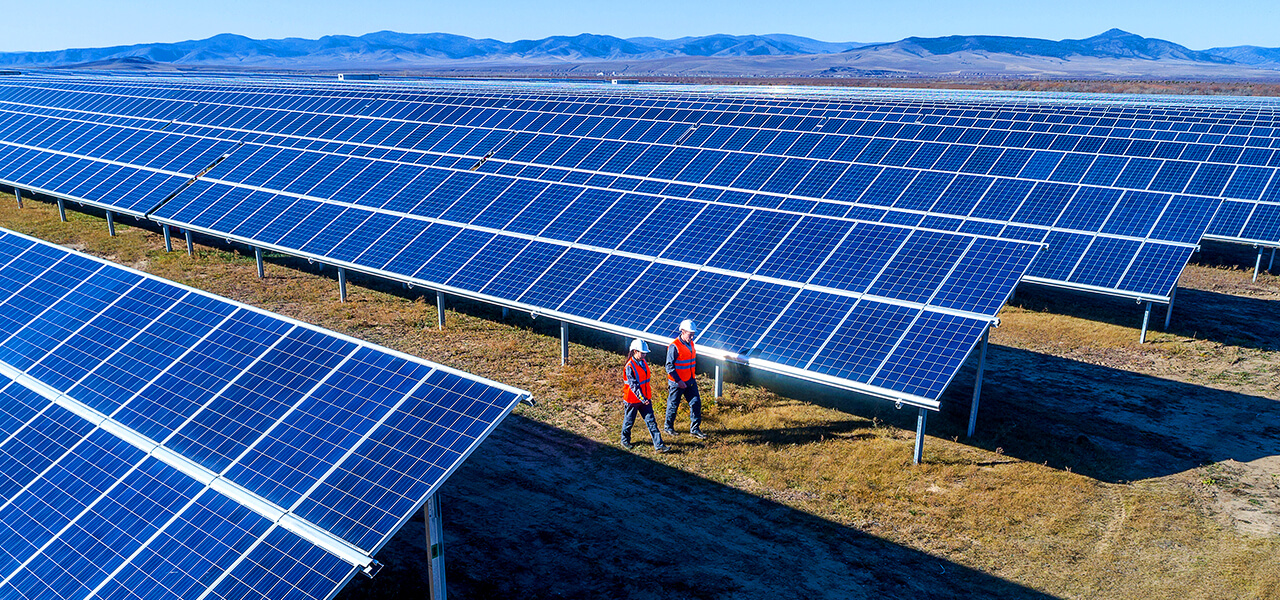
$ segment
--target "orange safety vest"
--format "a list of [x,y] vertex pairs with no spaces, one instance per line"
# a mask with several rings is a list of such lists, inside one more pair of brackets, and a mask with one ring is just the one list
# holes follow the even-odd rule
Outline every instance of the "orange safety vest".
[[[639,379],[638,386],[647,399],[653,398],[650,386],[650,374],[648,365],[641,361],[637,361],[633,358],[628,361]],[[629,384],[624,381],[623,386],[623,397],[626,402],[630,404],[636,404],[643,403],[642,399],[636,397]],[[624,366],[624,379],[626,374]]]
[[[672,343],[676,348],[677,355],[674,363],[675,373],[681,381],[690,381],[695,377],[696,351],[692,343],[687,344],[678,337]],[[672,381],[677,380],[668,372],[668,379]]]

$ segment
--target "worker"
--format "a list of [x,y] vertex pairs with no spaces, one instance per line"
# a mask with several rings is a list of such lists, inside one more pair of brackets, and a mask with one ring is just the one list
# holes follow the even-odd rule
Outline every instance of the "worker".
[[631,441],[631,431],[637,412],[643,417],[651,435],[655,451],[665,454],[670,448],[664,444],[660,435],[652,406],[652,396],[650,382],[650,370],[646,358],[649,351],[647,343],[637,338],[630,345],[628,362],[625,367],[625,383],[623,387],[623,397],[625,402],[624,417],[621,432],[621,445],[629,450],[634,447]]
[[674,423],[681,397],[686,398],[689,406],[691,423],[690,432],[695,438],[706,439],[706,435],[700,431],[701,417],[699,393],[695,376],[696,350],[693,341],[697,331],[692,320],[686,319],[680,323],[678,336],[670,343],[667,350],[666,367],[668,382],[668,394],[664,432],[673,437],[677,435],[674,429]]

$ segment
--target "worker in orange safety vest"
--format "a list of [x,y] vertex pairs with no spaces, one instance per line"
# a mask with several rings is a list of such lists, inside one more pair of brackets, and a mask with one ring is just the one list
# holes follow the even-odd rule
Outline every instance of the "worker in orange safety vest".
[[701,418],[700,399],[695,375],[696,357],[696,349],[694,343],[696,328],[692,320],[686,319],[681,322],[678,335],[668,346],[666,365],[668,381],[668,395],[665,419],[664,433],[674,437],[678,434],[674,429],[674,422],[682,396],[688,401],[691,423],[690,434],[700,439],[707,439],[706,435],[700,431]]
[[652,438],[655,450],[660,453],[668,452],[669,448],[663,442],[658,429],[652,406],[652,396],[650,382],[650,369],[646,359],[649,349],[647,343],[637,338],[630,345],[628,362],[625,367],[625,383],[623,387],[624,415],[621,433],[621,445],[629,450],[634,447],[631,441],[631,430],[637,413],[643,416]]

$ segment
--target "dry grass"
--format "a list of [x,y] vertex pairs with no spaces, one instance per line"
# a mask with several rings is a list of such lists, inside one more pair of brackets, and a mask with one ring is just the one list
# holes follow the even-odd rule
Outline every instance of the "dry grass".
[[[994,577],[1062,598],[1272,598],[1280,596],[1280,542],[1273,536],[1244,536],[1213,514],[1211,494],[1221,486],[1204,484],[1199,470],[1135,482],[1113,481],[1074,472],[1069,465],[1082,451],[1058,447],[1067,464],[1051,466],[1007,456],[999,445],[1009,441],[1032,446],[1046,435],[1032,422],[1019,428],[996,421],[985,445],[931,437],[926,444],[926,465],[912,467],[910,422],[891,410],[838,410],[729,381],[724,398],[704,406],[706,443],[683,436],[671,441],[679,453],[644,456],[673,469]],[[502,322],[496,310],[469,304],[447,312],[448,328],[437,330],[434,301],[389,284],[353,278],[349,303],[338,303],[333,272],[319,273],[303,261],[271,256],[265,281],[256,279],[252,255],[202,245],[193,259],[180,252],[166,255],[158,232],[120,224],[118,237],[108,238],[101,218],[69,211],[70,223],[59,223],[53,206],[33,201],[19,212],[10,197],[0,195],[0,225],[110,259],[148,272],[527,389],[542,402],[519,412],[525,417],[606,446],[614,445],[622,412],[617,400],[622,358],[607,336],[585,336],[592,345],[572,344],[572,366],[559,367],[557,328],[521,315]],[[993,343],[1095,364],[1113,365],[1208,386],[1276,398],[1277,351],[1194,338],[1189,332],[1154,333],[1154,345],[1135,347],[1138,309],[1081,299],[1055,300],[1053,294],[1023,294],[1005,313]],[[534,573],[496,568],[470,580],[464,564],[454,574],[477,589],[519,589],[547,577],[588,578],[586,573]],[[1187,272],[1195,285],[1240,279],[1242,273],[1207,264]],[[347,594],[369,594],[381,589],[415,589],[390,579],[414,575],[391,571],[386,588],[354,586]],[[598,564],[590,578],[630,585],[607,564]],[[896,577],[894,564],[864,565],[874,576]],[[554,445],[541,439],[548,470],[555,468]],[[1276,289],[1274,278],[1260,282],[1260,296]],[[930,430],[955,431],[946,421]]]

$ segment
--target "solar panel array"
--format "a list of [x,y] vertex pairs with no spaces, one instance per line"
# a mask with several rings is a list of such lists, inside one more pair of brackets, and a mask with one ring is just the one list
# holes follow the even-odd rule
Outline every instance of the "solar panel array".
[[181,286],[0,229],[0,524],[0,596],[31,598],[331,598],[356,571],[377,569],[372,557],[526,393]]
[[[1237,213],[1235,239],[1267,242],[1272,179],[1270,105],[1230,102],[1177,105],[974,94],[943,97],[929,94],[792,90],[779,94],[724,89],[451,83],[358,86],[250,79],[82,78],[57,76],[0,82],[0,179],[81,199],[130,211],[164,196],[145,212],[156,221],[617,332],[662,341],[683,316],[704,322],[706,346],[753,365],[932,406],[1019,279],[1159,302],[1168,301],[1180,272],[1211,224],[1220,230]],[[118,162],[170,183],[146,201],[104,176]]]
[[[552,181],[580,179],[601,187],[758,206],[782,206],[797,210],[1045,242],[1051,247],[1031,270],[1033,281],[1167,301],[1176,277],[1224,197],[1230,205],[1212,231],[1231,230],[1233,240],[1275,243],[1280,235],[1267,219],[1274,206],[1258,198],[1268,188],[1272,167],[1257,171],[1249,165],[1269,164],[1271,151],[1257,148],[1270,129],[1207,122],[1245,122],[1237,119],[1198,117],[1188,110],[1025,103],[1007,108],[938,101],[854,101],[850,94],[812,99],[734,97],[691,93],[603,94],[600,90],[471,86],[444,90],[327,90],[192,83],[180,88],[124,85],[116,81],[91,85],[95,100],[86,102],[84,88],[33,90],[17,101],[44,106],[75,106],[116,114],[151,116],[170,130],[245,140],[271,133],[271,149],[323,146],[340,156],[385,156],[383,149],[430,149],[427,159],[417,153],[401,160],[469,168],[489,154],[481,168]],[[287,152],[266,166],[305,167]],[[1231,150],[1220,145],[1254,144],[1230,166]],[[534,174],[522,167],[548,167]]]
[[[263,96],[220,89],[215,96],[247,106],[79,92],[6,113],[4,151],[65,153],[68,160],[107,160],[120,154],[100,141],[162,132],[185,141],[164,140],[150,149],[197,148],[176,158],[218,155],[149,216],[158,221],[622,333],[664,341],[683,317],[704,323],[702,345],[759,366],[932,407],[1041,247],[1038,243],[957,232],[783,204],[779,201],[736,203],[674,194],[656,179],[629,191],[570,171],[537,177],[494,153],[510,131],[449,128],[429,135],[435,144],[444,135],[473,140],[449,152],[408,150],[407,138],[427,139],[430,127],[409,126],[400,138],[405,150],[326,141],[300,129],[286,136],[251,133],[273,130],[281,113],[246,107]],[[402,122],[334,117],[327,128],[406,128]],[[56,92],[37,88],[7,90],[24,97]],[[160,159],[147,164],[131,159],[141,169],[161,169]],[[125,193],[106,206],[135,202]],[[439,107],[417,99],[409,104],[427,110]],[[229,153],[211,141],[237,144]],[[294,100],[309,104],[317,98],[303,95]],[[44,172],[44,164],[17,173]],[[217,120],[218,128],[197,124]]]

